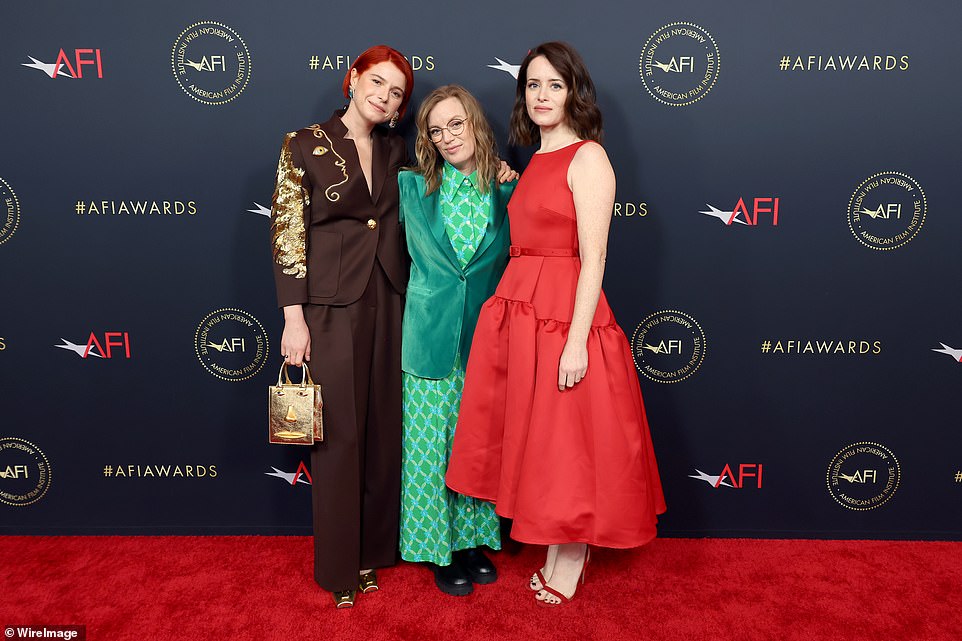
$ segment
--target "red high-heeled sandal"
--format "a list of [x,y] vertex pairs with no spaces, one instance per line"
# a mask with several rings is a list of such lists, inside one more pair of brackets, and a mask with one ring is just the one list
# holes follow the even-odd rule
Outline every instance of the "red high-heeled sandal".
[[[540,599],[535,598],[538,605],[544,607],[555,607],[568,604],[574,596],[574,594],[569,598],[557,590],[554,589],[545,583],[542,589],[545,592],[558,598],[559,602],[555,603]],[[580,584],[584,584],[587,566],[590,559],[590,548],[586,546],[585,555],[580,576]]]

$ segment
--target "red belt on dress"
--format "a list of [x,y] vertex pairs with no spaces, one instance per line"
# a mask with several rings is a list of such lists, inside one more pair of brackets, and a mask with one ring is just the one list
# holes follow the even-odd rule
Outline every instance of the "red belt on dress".
[[566,257],[575,257],[579,255],[577,248],[535,248],[523,247],[515,245],[511,245],[509,249],[509,256],[513,257],[524,256]]

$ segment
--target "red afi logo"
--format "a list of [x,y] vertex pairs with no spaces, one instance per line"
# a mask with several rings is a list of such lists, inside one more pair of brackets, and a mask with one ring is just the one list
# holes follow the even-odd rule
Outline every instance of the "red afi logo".
[[312,477],[305,463],[301,461],[298,466],[297,470],[293,473],[285,472],[277,468],[272,466],[273,472],[264,473],[266,475],[276,477],[281,479],[293,486],[295,486],[298,482],[312,486]]
[[103,78],[103,69],[101,49],[80,48],[73,50],[72,54],[68,54],[62,47],[54,63],[45,63],[31,56],[27,57],[33,62],[20,64],[29,68],[34,68],[42,71],[52,78],[63,76],[78,79],[84,78],[85,67],[89,66],[95,68],[87,70],[87,77],[91,77],[95,69],[97,78]]
[[704,481],[716,489],[721,486],[731,487],[737,489],[745,488],[747,479],[754,479],[754,481],[747,481],[755,484],[756,488],[761,489],[763,485],[763,464],[739,464],[737,476],[730,465],[726,464],[720,474],[716,476],[707,474],[697,469],[695,475],[689,475],[690,478]]
[[750,199],[753,208],[749,209],[744,198],[740,198],[732,210],[728,211],[719,209],[710,204],[706,204],[710,210],[698,212],[720,219],[727,227],[734,223],[753,226],[759,225],[759,215],[771,216],[771,226],[778,226],[778,220],[780,197],[758,197]]
[[56,347],[73,351],[86,360],[89,356],[110,359],[116,355],[119,357],[120,350],[115,351],[114,348],[122,348],[123,358],[131,359],[129,332],[105,332],[103,341],[92,331],[85,345],[75,344],[61,337],[63,344],[54,346]]

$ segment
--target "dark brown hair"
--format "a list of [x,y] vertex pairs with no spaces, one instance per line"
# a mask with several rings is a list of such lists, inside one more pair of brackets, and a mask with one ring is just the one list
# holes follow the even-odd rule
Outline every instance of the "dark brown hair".
[[439,188],[444,161],[435,143],[431,142],[428,132],[428,120],[431,112],[437,104],[448,98],[456,98],[464,108],[466,117],[474,137],[475,161],[477,166],[479,191],[485,194],[490,187],[490,182],[496,177],[500,165],[494,135],[480,104],[475,97],[462,86],[453,84],[443,86],[434,90],[422,101],[416,118],[417,134],[415,149],[417,165],[413,170],[425,177],[426,195]]
[[540,44],[529,52],[522,62],[518,75],[515,103],[512,112],[510,124],[510,143],[525,146],[534,145],[540,138],[540,130],[527,114],[526,99],[527,69],[533,59],[542,56],[558,71],[569,91],[565,106],[567,124],[580,139],[602,142],[602,117],[596,103],[596,90],[583,60],[576,50],[570,44],[555,41]]

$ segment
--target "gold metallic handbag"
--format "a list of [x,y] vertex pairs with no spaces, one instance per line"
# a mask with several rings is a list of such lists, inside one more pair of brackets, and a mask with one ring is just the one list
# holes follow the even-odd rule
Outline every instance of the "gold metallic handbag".
[[292,383],[287,371],[286,361],[281,367],[278,377],[277,386],[269,386],[269,443],[281,444],[311,445],[315,442],[323,440],[322,398],[320,385],[315,385],[306,364],[302,364],[302,381],[298,384]]

